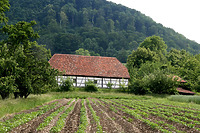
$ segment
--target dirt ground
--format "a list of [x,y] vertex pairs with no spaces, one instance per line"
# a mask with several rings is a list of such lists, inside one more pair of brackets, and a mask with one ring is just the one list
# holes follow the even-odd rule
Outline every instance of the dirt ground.
[[[45,104],[45,105],[49,105],[54,102],[58,105],[56,107],[46,112],[27,122],[16,127],[9,131],[11,133],[49,133],[52,127],[53,127],[57,124],[56,123],[60,117],[65,111],[67,109],[72,106],[73,106],[73,108],[65,120],[65,124],[64,128],[62,128],[60,132],[63,133],[76,133],[79,128],[80,123],[81,125],[80,116],[81,108],[86,108],[86,115],[88,124],[87,125],[85,132],[88,133],[93,133],[98,132],[97,129],[98,131],[97,125],[100,124],[100,126],[105,133],[157,133],[162,132],[157,129],[153,129],[151,126],[136,118],[135,118],[131,115],[126,113],[122,110],[118,110],[120,108],[115,105],[108,102],[104,102],[104,100],[94,98],[82,99],[76,99],[72,100],[63,98],[65,99],[55,100],[53,101]],[[180,124],[172,121],[168,121],[161,118],[157,116],[151,115],[149,115],[148,120],[155,121],[162,121],[168,124],[174,125],[177,129],[186,132],[199,132],[199,131]],[[63,106],[64,106],[64,110],[60,112],[50,121],[48,125],[41,130],[37,131],[38,126],[42,123],[44,122],[45,118]],[[89,107],[87,102],[86,104],[86,100],[88,100],[90,105],[96,114],[96,116],[98,116],[100,121],[97,123],[95,120],[90,108]],[[18,114],[23,113],[30,113],[38,110],[43,106],[39,106],[35,108],[18,113]],[[12,114],[0,121],[3,122],[12,119],[16,114]],[[84,106],[82,107],[81,101],[84,100]],[[113,111],[110,107],[112,107],[111,106],[115,108]],[[194,120],[198,120],[200,119],[196,119]],[[196,126],[199,127],[199,125]],[[165,128],[168,129],[168,127]]]

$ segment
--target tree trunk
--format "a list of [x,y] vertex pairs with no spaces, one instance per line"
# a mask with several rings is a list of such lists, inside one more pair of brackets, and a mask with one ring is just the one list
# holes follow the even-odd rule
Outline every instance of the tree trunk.
[[3,100],[9,98],[9,93],[4,93],[6,92],[0,94]]

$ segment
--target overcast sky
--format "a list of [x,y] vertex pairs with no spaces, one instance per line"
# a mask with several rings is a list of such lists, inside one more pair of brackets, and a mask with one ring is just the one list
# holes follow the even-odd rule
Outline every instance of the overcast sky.
[[168,27],[173,29],[177,32],[184,35],[187,39],[193,40],[199,43],[200,45],[200,0],[108,0],[106,1],[111,1],[118,4],[121,4],[128,7],[139,11],[147,16],[151,17],[152,19],[158,23],[161,23],[163,26]]

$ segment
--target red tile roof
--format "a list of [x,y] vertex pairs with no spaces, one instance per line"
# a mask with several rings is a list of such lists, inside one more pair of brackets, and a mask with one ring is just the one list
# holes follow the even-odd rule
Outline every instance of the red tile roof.
[[64,75],[79,76],[84,76],[99,77],[126,78],[124,79],[130,78],[127,68],[120,62],[114,57],[110,57],[90,56],[74,55],[68,54],[54,54],[50,60],[49,61],[50,65],[55,69],[57,69],[62,72],[63,70],[64,74]]
[[187,90],[183,89],[180,87],[176,89],[178,90],[177,91],[182,93],[191,94],[196,94],[194,92]]

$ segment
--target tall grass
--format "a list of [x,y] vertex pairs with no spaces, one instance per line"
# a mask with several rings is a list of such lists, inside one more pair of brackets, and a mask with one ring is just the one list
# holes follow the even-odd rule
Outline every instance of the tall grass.
[[168,98],[168,99],[172,101],[185,102],[189,103],[193,103],[200,104],[200,96],[196,96],[186,95],[173,95]]
[[54,95],[54,97],[58,99],[61,98],[74,98],[85,99],[89,97],[96,98],[112,99],[139,99],[143,100],[150,99],[153,97],[151,96],[141,96],[137,95],[137,96],[133,94],[122,93],[116,92],[92,92],[94,93],[86,92],[81,92],[76,91],[72,92],[66,92],[62,93],[58,92],[53,92],[49,94]]
[[44,94],[42,95],[31,95],[26,99],[20,99],[22,98],[16,99],[12,99],[0,100],[0,118],[8,114],[10,114],[18,112],[25,110],[30,109],[37,106],[42,105],[42,104],[50,101],[55,99],[55,97],[51,97],[53,96],[48,94]]

